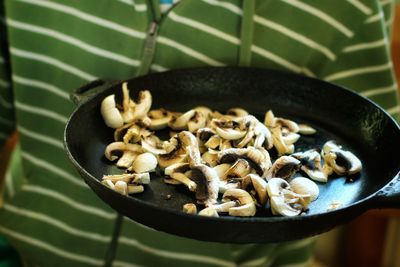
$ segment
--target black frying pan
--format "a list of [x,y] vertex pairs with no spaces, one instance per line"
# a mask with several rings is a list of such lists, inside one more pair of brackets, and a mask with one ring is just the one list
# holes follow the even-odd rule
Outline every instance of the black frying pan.
[[[294,217],[279,217],[263,212],[252,218],[223,217],[215,218],[184,214],[181,210],[183,205],[188,202],[194,202],[194,194],[188,192],[185,188],[164,184],[162,176],[156,172],[152,174],[150,184],[142,194],[127,196],[120,195],[100,183],[103,174],[123,173],[111,163],[104,159],[103,154],[106,145],[113,141],[113,130],[106,127],[100,114],[100,104],[105,97],[113,93],[120,94],[121,82],[106,82],[99,80],[81,88],[72,97],[77,102],[81,102],[71,116],[65,131],[65,148],[71,160],[86,182],[100,198],[121,214],[150,227],[173,234],[200,240],[237,243],[277,242],[297,239],[325,232],[338,225],[349,221],[369,209],[391,207],[400,207],[400,183],[399,170],[400,132],[399,125],[385,112],[379,107],[365,98],[339,86],[321,81],[292,74],[269,70],[252,68],[226,67],[228,68],[203,68],[171,71],[148,75],[129,80],[132,96],[136,97],[138,90],[149,89],[153,96],[153,108],[162,107],[171,110],[185,111],[199,105],[205,105],[220,111],[224,111],[232,107],[241,107],[262,119],[266,110],[272,109],[277,116],[287,117],[296,121],[306,123],[317,129],[317,134],[310,136],[303,136],[296,144],[296,150],[303,150],[323,145],[327,140],[333,139],[355,153],[363,162],[363,172],[352,182],[344,177],[331,178],[327,184],[319,184],[320,197],[310,205],[309,210],[305,215]],[[342,203],[341,207],[332,211],[327,211],[328,206],[334,201]],[[87,98],[88,93],[93,95]]]

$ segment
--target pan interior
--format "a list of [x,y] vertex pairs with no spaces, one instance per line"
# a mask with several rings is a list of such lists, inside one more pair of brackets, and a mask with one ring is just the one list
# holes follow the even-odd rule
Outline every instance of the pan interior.
[[[270,109],[278,116],[292,119],[300,123],[306,123],[318,130],[313,136],[302,136],[296,144],[296,152],[322,146],[327,140],[335,140],[345,148],[356,154],[363,163],[363,169],[360,175],[350,180],[345,177],[333,177],[326,184],[318,183],[320,194],[319,198],[311,204],[307,214],[318,214],[326,212],[334,201],[345,207],[372,194],[384,186],[398,171],[397,161],[393,159],[400,147],[400,139],[398,127],[383,111],[373,104],[349,91],[324,82],[286,73],[257,69],[219,68],[175,71],[144,76],[128,81],[132,98],[137,98],[137,91],[145,89],[150,90],[153,97],[153,108],[163,108],[176,111],[186,111],[196,106],[206,106],[221,112],[233,107],[242,107],[263,121],[265,112]],[[105,174],[112,174],[124,172],[105,159],[103,155],[105,147],[113,141],[113,130],[105,126],[100,114],[100,103],[105,96],[113,93],[120,94],[120,86],[114,86],[81,105],[72,116],[67,129],[66,140],[71,154],[77,164],[98,180]],[[166,185],[160,172],[152,173],[151,184],[145,188],[144,193],[128,197],[150,203],[162,208],[180,211],[186,202],[195,202],[194,195],[181,186]],[[256,216],[269,216],[269,212],[261,212]]]

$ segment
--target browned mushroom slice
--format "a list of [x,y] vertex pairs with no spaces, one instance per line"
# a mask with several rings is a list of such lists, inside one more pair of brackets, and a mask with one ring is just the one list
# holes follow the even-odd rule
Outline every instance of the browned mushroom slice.
[[149,128],[152,130],[159,130],[163,129],[167,127],[172,118],[172,113],[162,108],[160,109],[154,110],[150,110],[147,115],[151,120],[151,122]]
[[193,109],[190,110],[182,114],[174,114],[168,125],[169,125],[170,128],[174,130],[183,130],[188,129],[188,124],[190,120],[194,115],[195,117],[196,111]]
[[219,186],[219,179],[214,169],[203,164],[198,164],[200,165],[193,166],[192,171],[191,179],[195,182],[197,186],[196,191],[196,198],[199,203],[208,206],[217,202]]
[[301,166],[301,162],[295,158],[290,156],[282,156],[276,160],[268,171],[266,179],[277,178],[282,178],[286,180],[290,178],[299,170]]
[[164,148],[164,144],[157,136],[153,135],[141,139],[141,145],[143,149],[145,152],[149,152],[155,155],[164,154],[166,154],[167,153],[165,149]]
[[146,116],[149,111],[151,107],[152,102],[152,98],[151,94],[148,90],[144,90],[139,92],[138,99],[136,103],[132,117],[133,117],[131,121],[134,120],[142,119]]
[[122,142],[113,142],[106,147],[104,155],[108,160],[113,161],[119,158],[119,159],[116,166],[126,168],[130,167],[137,155],[141,154],[142,153],[142,149],[139,145],[135,144],[126,144]]
[[194,115],[189,121],[187,124],[188,130],[191,132],[195,132],[199,129],[205,127],[207,121],[207,117],[201,112],[196,110]]
[[158,155],[158,159],[159,167],[163,169],[173,164],[182,162],[185,160],[186,156],[186,152],[183,146],[182,147],[182,142],[177,136],[172,138],[173,140],[170,141],[170,146],[171,144],[172,149],[168,149],[171,151],[164,154],[160,154]]
[[352,152],[344,150],[333,141],[329,141],[323,145],[323,156],[326,163],[333,168],[334,172],[339,175],[350,175],[358,173],[362,170],[362,163]]
[[257,149],[251,147],[247,148],[232,148],[223,150],[218,153],[219,163],[234,163],[237,159],[241,158],[247,160],[251,166],[259,175],[263,175],[264,171],[268,168],[268,163],[265,157],[264,153]]

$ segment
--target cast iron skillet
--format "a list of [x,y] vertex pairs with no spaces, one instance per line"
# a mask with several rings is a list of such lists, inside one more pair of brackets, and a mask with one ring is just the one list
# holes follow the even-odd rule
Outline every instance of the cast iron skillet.
[[[365,98],[336,85],[297,75],[264,69],[232,67],[222,68],[202,68],[171,71],[148,75],[129,80],[132,97],[136,98],[138,90],[149,89],[153,96],[153,108],[163,107],[170,110],[186,111],[194,106],[205,105],[222,112],[232,107],[241,107],[262,119],[266,110],[272,109],[276,115],[290,118],[296,121],[309,124],[318,130],[317,134],[303,137],[296,144],[296,150],[303,150],[321,146],[328,140],[333,139],[355,153],[363,162],[363,172],[352,181],[343,177],[334,177],[326,184],[319,184],[320,195],[317,201],[313,202],[305,215],[294,217],[283,217],[273,216],[267,212],[262,212],[251,218],[224,217],[214,218],[184,214],[181,210],[184,203],[195,202],[193,194],[188,192],[185,188],[164,184],[162,175],[154,172],[151,176],[151,182],[142,194],[127,196],[120,195],[100,183],[102,174],[123,173],[103,158],[103,153],[106,145],[113,141],[113,130],[106,127],[100,114],[100,102],[107,96],[113,93],[120,95],[121,82],[108,82],[97,80],[77,90],[72,96],[73,100],[80,103],[71,116],[65,130],[65,146],[69,157],[86,182],[101,199],[121,214],[133,220],[158,230],[181,236],[208,241],[236,243],[254,243],[287,241],[315,235],[327,231],[340,224],[350,221],[369,209],[378,208],[400,207],[400,183],[399,170],[400,132],[399,125],[382,109]],[[331,202],[338,202],[343,205],[334,211],[326,211]]]

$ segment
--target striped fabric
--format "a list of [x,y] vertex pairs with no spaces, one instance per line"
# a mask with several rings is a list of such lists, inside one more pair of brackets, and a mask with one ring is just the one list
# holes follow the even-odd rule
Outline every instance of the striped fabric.
[[[8,0],[0,4],[1,23],[0,88],[0,142],[4,142],[13,130],[17,129],[20,135],[20,144],[13,155],[12,163],[6,175],[4,198],[5,204],[0,211],[0,230],[21,253],[27,266],[102,266],[110,249],[110,242],[116,218],[115,212],[97,198],[82,181],[67,159],[62,144],[63,132],[67,118],[75,106],[67,98],[72,89],[98,77],[109,79],[126,79],[134,76],[140,65],[144,41],[151,19],[151,9],[147,0],[104,0],[90,1],[68,0]],[[325,1],[269,0],[257,0],[254,21],[254,36],[251,48],[251,65],[299,73],[333,82],[351,88],[379,104],[395,117],[400,113],[396,93],[397,85],[394,79],[389,51],[390,25],[393,20],[393,2],[386,0],[356,0],[338,1],[328,6]],[[160,233],[125,219],[116,249],[113,265],[122,267],[149,266],[309,266],[312,254],[312,239],[280,244],[249,245],[236,245],[202,242]],[[240,42],[240,25],[242,17],[242,0],[206,0],[190,1],[182,0],[165,14],[161,25],[151,71],[160,71],[184,67],[237,65]]]

